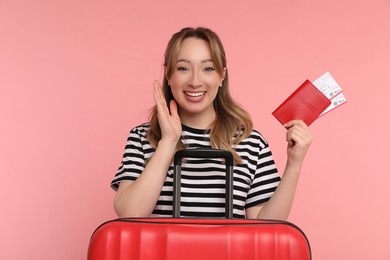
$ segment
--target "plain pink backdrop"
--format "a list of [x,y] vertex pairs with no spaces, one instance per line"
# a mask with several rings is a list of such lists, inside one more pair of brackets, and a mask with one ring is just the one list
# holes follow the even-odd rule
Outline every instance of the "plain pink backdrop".
[[112,205],[114,194],[109,184],[119,165],[128,131],[134,126],[145,121],[152,104],[152,81],[163,77],[163,52],[170,35],[184,26],[207,26],[219,33],[225,45],[233,95],[253,116],[254,124],[270,142],[279,170],[283,170],[285,155],[284,129],[270,114],[305,79],[313,80],[328,70],[344,90],[348,103],[316,121],[311,127],[315,138],[305,163],[290,220],[302,228],[310,240],[314,259],[367,259],[390,260],[389,236],[390,230],[389,184],[390,180],[389,154],[390,68],[390,2],[386,0],[361,1],[345,0],[208,1],[147,1],[1,0],[0,5],[0,200],[2,208],[0,218],[0,259],[85,259],[90,236],[100,223],[116,217]]

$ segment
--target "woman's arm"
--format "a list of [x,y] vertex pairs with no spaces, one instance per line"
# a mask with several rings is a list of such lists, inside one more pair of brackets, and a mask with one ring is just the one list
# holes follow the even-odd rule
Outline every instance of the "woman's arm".
[[176,101],[171,101],[169,111],[160,85],[157,81],[154,84],[154,97],[156,104],[158,115],[159,124],[161,129],[162,138],[159,142],[155,152],[139,177],[134,181],[127,181],[120,183],[119,187],[114,200],[114,207],[116,212],[119,217],[148,217],[151,215],[160,195],[166,176],[168,170],[175,152],[177,143],[181,135],[181,123],[178,115]]
[[287,160],[285,169],[281,181],[272,197],[267,202],[247,209],[246,212],[247,218],[279,219],[283,220],[287,220],[292,206],[301,169],[305,155],[312,141],[312,136],[308,127],[302,120],[292,120],[284,126],[287,128],[286,139],[288,143],[287,150]]
[[139,177],[134,182],[128,181],[121,182],[117,191],[114,202],[114,207],[116,212],[119,217],[149,217],[152,213],[161,192],[175,149],[177,143],[172,143],[160,141],[154,154]]

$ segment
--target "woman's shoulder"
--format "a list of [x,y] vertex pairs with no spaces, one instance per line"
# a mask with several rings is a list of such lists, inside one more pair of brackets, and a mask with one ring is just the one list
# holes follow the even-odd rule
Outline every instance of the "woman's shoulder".
[[150,128],[150,124],[148,123],[144,123],[140,124],[136,126],[131,129],[130,134],[136,134],[142,136],[146,136],[146,135]]
[[256,143],[262,147],[263,148],[268,146],[268,143],[264,137],[258,130],[254,129],[253,128],[248,136],[248,137],[243,140],[245,142]]

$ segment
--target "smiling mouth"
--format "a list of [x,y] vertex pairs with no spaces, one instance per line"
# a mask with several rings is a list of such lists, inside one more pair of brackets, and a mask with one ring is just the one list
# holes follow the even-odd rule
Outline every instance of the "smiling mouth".
[[205,95],[206,92],[185,92],[184,91],[185,95],[192,97],[199,97]]

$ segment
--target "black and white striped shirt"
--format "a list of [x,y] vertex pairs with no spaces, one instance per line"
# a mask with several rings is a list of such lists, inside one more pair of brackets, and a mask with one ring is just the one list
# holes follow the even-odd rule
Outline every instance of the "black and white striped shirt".
[[[239,143],[235,148],[242,160],[242,164],[234,166],[233,214],[235,218],[245,218],[245,209],[268,201],[273,194],[280,181],[280,177],[277,170],[268,144],[258,131],[253,130],[250,136]],[[182,165],[181,210],[181,216],[188,217],[225,217],[225,166],[222,159],[187,159]],[[146,138],[146,134],[150,126],[145,123],[132,129],[128,137],[122,162],[111,184],[112,189],[117,190],[120,182],[129,180],[134,181],[143,172],[146,160],[153,156],[154,150]],[[157,203],[151,217],[172,217],[173,164],[171,165]],[[211,148],[210,141],[210,131],[191,128],[183,125],[182,133],[183,141],[189,148]]]

